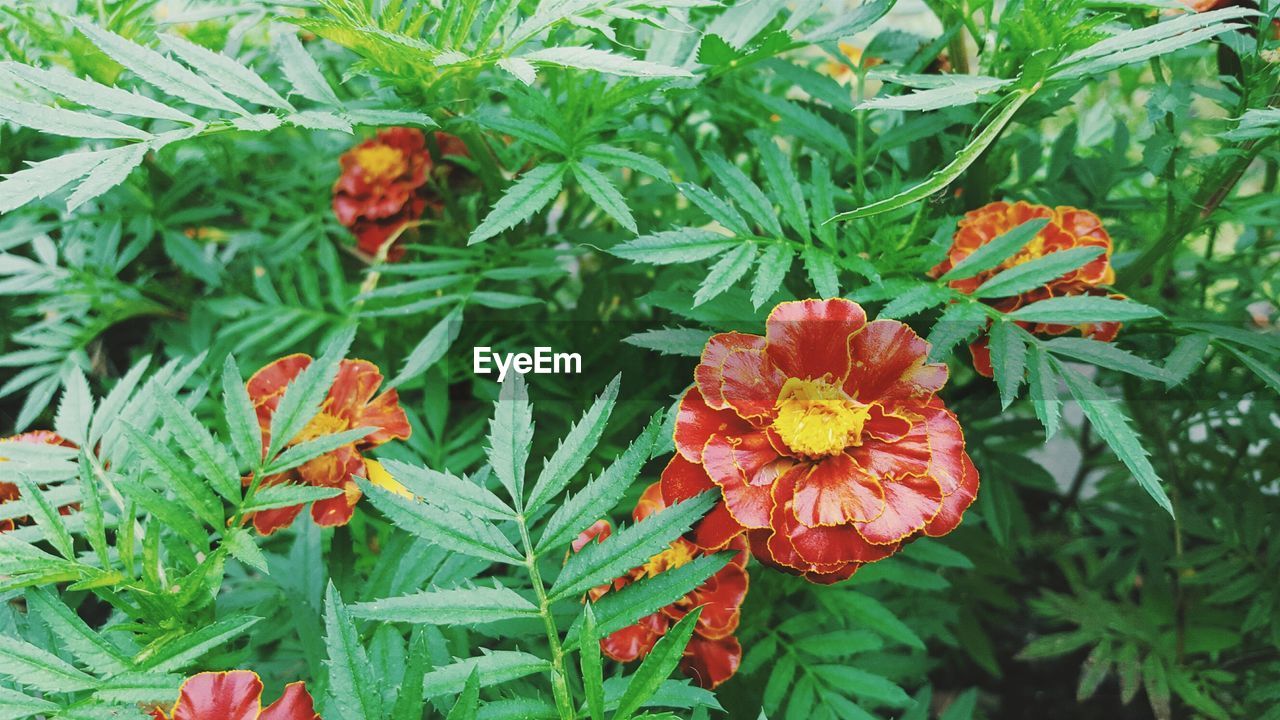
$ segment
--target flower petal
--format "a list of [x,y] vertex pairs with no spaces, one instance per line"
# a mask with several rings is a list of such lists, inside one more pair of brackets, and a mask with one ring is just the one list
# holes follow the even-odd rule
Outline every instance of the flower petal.
[[765,339],[755,335],[733,332],[713,335],[704,346],[699,364],[695,369],[695,378],[697,386],[709,407],[719,410],[729,409],[730,405],[723,392],[723,379],[722,368],[726,359],[735,351],[744,350],[764,351]]
[[826,377],[835,382],[843,381],[847,377],[850,367],[849,337],[859,332],[866,323],[866,314],[858,303],[839,298],[828,300],[807,300],[780,303],[770,314],[766,322],[766,338],[769,358],[788,378],[815,379]]
[[963,462],[967,457],[963,432],[956,418],[937,398],[926,409],[925,421],[928,432],[928,439],[931,454],[929,468],[929,475],[937,480],[944,496],[950,495],[960,487],[964,470]]
[[384,378],[375,364],[364,360],[345,359],[340,362],[338,370],[328,393],[328,403],[326,411],[339,417],[352,421],[359,417],[360,411],[373,397]]
[[859,465],[884,483],[888,477],[904,475],[922,475],[928,472],[931,456],[928,427],[922,419],[913,423],[907,434],[894,442],[887,442],[871,437],[866,438],[862,445],[848,448],[846,451]]
[[865,540],[876,545],[891,545],[896,544],[922,529],[941,512],[942,504],[942,492],[937,480],[929,476],[921,477],[907,476],[883,483],[886,503],[885,511],[873,521],[857,525],[858,531]]
[[795,492],[797,484],[805,476],[806,468],[798,465],[780,479],[775,489],[775,504],[771,519],[774,535],[769,541],[769,547],[775,559],[802,571],[814,570],[821,566],[820,572],[834,571],[837,566],[853,562],[873,562],[889,556],[896,550],[896,546],[876,546],[869,543],[851,526],[811,527],[797,521],[795,509]]
[[906,324],[892,320],[876,320],[868,324],[850,340],[852,368],[844,385],[845,391],[853,398],[865,403],[887,399],[899,400],[926,397],[936,392],[946,383],[948,372],[946,364],[926,362],[930,345]]
[[608,520],[602,519],[598,520],[577,536],[571,544],[572,552],[579,552],[584,547],[592,541],[602,542],[610,536],[612,532],[612,528],[611,524]]
[[392,439],[405,440],[410,437],[412,430],[405,412],[400,405],[397,391],[393,389],[378,396],[359,410],[352,421],[354,427],[375,427],[379,429],[359,441],[361,447],[368,448],[378,446]]
[[[719,491],[719,487],[712,482],[703,466],[689,461],[678,453],[671,458],[660,479],[663,500],[668,505],[683,501],[710,490]],[[732,515],[722,501],[716,504],[709,513],[696,524],[688,538],[703,550],[718,550],[743,532],[744,528]]]
[[884,492],[876,476],[861,467],[845,453],[818,461],[795,483],[794,510],[798,522],[809,527],[838,525],[872,520],[883,512],[885,505]]
[[713,639],[725,638],[735,632],[740,622],[740,610],[749,588],[749,577],[744,568],[734,564],[729,564],[716,573],[703,584],[688,595],[692,607],[702,606],[696,630],[699,635]]
[[604,654],[614,660],[621,662],[631,662],[647,655],[653,648],[657,641],[666,631],[670,622],[662,613],[658,612],[645,617],[635,624],[621,629],[601,639],[601,648]]
[[680,664],[682,671],[704,689],[714,689],[735,674],[741,662],[742,648],[736,637],[729,637],[717,640],[708,639],[695,635],[687,645]]
[[259,720],[321,720],[315,710],[313,700],[302,682],[287,684],[281,697],[265,709],[259,716]]
[[727,403],[741,418],[761,418],[772,415],[780,391],[787,378],[769,359],[763,348],[735,349],[724,358],[719,371],[722,396]]
[[685,392],[678,407],[674,438],[674,443],[681,456],[692,462],[700,462],[705,443],[714,434],[741,435],[752,431],[752,426],[731,411],[713,409],[706,402],[696,385]]
[[226,672],[203,672],[186,679],[181,686],[178,700],[171,713],[172,720],[257,720],[261,709],[260,702],[263,684],[255,672],[238,670]]
[[[287,385],[295,379],[313,361],[309,355],[299,353],[286,356],[276,360],[254,373],[247,382],[246,386],[249,396],[256,406],[282,395]],[[274,411],[274,402],[271,407]]]
[[703,464],[712,481],[721,488],[728,510],[741,525],[750,528],[761,528],[769,526],[769,513],[772,502],[770,489],[775,479],[794,465],[794,461],[779,456],[762,431],[739,437],[713,435],[708,441],[703,451]]
[[979,475],[969,456],[966,454],[962,456],[963,470],[960,483],[956,490],[943,498],[942,507],[938,515],[925,525],[923,533],[931,537],[939,537],[950,532],[959,526],[965,511],[972,503],[976,496],[979,485]]
[[633,520],[640,522],[653,513],[661,511],[667,507],[663,497],[661,481],[650,484],[643,492],[633,511]]

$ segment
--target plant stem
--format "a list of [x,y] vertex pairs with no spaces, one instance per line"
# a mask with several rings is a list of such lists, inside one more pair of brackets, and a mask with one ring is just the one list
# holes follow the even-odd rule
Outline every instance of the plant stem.
[[522,543],[525,550],[525,565],[528,570],[552,656],[552,690],[558,712],[562,720],[574,720],[576,714],[570,694],[565,667],[565,655],[551,609],[545,586],[537,565],[537,559],[529,533],[525,516],[522,512],[516,518]]

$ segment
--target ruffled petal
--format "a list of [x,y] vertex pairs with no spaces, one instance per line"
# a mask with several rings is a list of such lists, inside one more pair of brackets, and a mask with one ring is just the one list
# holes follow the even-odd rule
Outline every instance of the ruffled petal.
[[744,568],[730,563],[715,574],[702,586],[694,590],[689,596],[692,607],[702,607],[696,630],[698,634],[711,639],[723,638],[735,632],[740,622],[740,609],[749,588],[749,577]]
[[728,637],[717,640],[708,639],[695,635],[690,641],[685,651],[680,664],[682,671],[704,689],[714,689],[735,674],[741,662],[742,648],[736,637]]
[[[313,360],[309,355],[299,353],[282,357],[265,366],[252,375],[246,385],[247,391],[255,406],[279,397],[285,389]],[[274,411],[274,402],[271,406]]]
[[633,510],[633,520],[640,522],[652,514],[668,507],[663,497],[660,480],[646,487]]
[[638,623],[621,629],[601,639],[601,649],[604,654],[614,660],[621,662],[631,662],[647,655],[653,648],[657,641],[666,631],[670,622],[662,613],[658,612],[641,619]]
[[589,543],[594,540],[601,542],[609,537],[612,532],[612,525],[608,520],[603,519],[598,520],[577,536],[571,544],[572,552],[578,552]]
[[281,697],[265,709],[259,716],[259,720],[321,720],[315,710],[313,700],[302,682],[287,684]]
[[970,457],[966,454],[962,456],[963,469],[959,485],[955,491],[943,498],[942,507],[939,513],[924,526],[923,533],[931,537],[939,537],[952,531],[961,523],[964,513],[974,500],[978,491],[979,483],[979,474]]
[[942,504],[942,493],[938,481],[931,477],[919,477],[907,476],[884,483],[886,506],[884,512],[873,521],[857,525],[858,531],[865,540],[876,545],[891,545],[896,544],[922,529],[941,512]]
[[712,481],[721,488],[729,511],[740,524],[749,528],[768,527],[771,501],[770,489],[775,479],[794,465],[794,461],[779,456],[762,431],[740,437],[712,436],[703,450],[703,464]]
[[866,324],[866,314],[858,303],[839,298],[828,300],[807,300],[780,303],[770,314],[766,322],[766,339],[769,359],[788,377],[807,379],[827,378],[836,383],[843,381],[849,373],[850,365],[849,337],[859,332]]
[[674,436],[674,443],[681,456],[692,462],[700,462],[703,449],[709,438],[714,434],[738,436],[751,432],[754,427],[731,411],[713,409],[706,402],[696,385],[685,392],[678,407]]
[[343,359],[340,364],[328,394],[327,412],[350,421],[354,425],[364,407],[373,397],[382,382],[383,377],[377,366],[370,362],[363,360]]
[[238,670],[226,672],[203,672],[186,679],[180,688],[178,700],[171,713],[172,720],[257,720],[261,709],[260,698],[264,686],[255,672]]
[[896,550],[896,546],[875,546],[864,540],[852,526],[812,527],[802,524],[795,518],[795,488],[806,472],[806,467],[797,467],[785,475],[775,487],[775,504],[771,518],[774,535],[768,540],[768,546],[774,559],[797,570],[828,572],[836,570],[836,566],[854,562],[873,562],[889,556]]
[[850,353],[852,357],[852,368],[844,385],[845,391],[853,398],[865,403],[888,400],[900,401],[930,396],[944,386],[948,377],[947,365],[940,363],[927,363],[929,344],[904,323],[892,320],[876,320],[868,324],[850,340]]
[[969,348],[975,370],[978,374],[991,379],[994,375],[988,336],[984,334],[969,344]]
[[794,510],[798,522],[809,527],[838,525],[872,520],[882,513],[885,505],[884,492],[876,477],[862,468],[846,454],[839,454],[816,463],[795,483]]
[[910,433],[913,422],[902,414],[888,412],[878,402],[870,406],[869,415],[862,428],[863,433],[882,442],[895,442],[904,438]]
[[962,484],[963,462],[967,457],[963,432],[954,415],[944,407],[941,401],[935,398],[925,410],[925,420],[931,454],[929,468],[929,475],[937,480],[944,496],[952,494]]
[[929,464],[932,456],[929,443],[928,425],[922,420],[914,423],[906,435],[894,442],[885,442],[872,437],[867,437],[862,445],[848,448],[846,451],[859,465],[884,483],[888,477],[904,475],[923,475],[929,471]]
[[762,418],[772,415],[781,389],[787,378],[769,359],[763,348],[733,350],[726,356],[720,367],[720,383],[723,398],[738,415],[745,418]]
[[409,438],[412,431],[406,413],[400,405],[397,391],[393,389],[378,396],[359,410],[353,420],[353,426],[374,427],[380,428],[359,441],[360,446],[367,448],[378,446],[392,439],[405,440]]
[[695,369],[695,378],[696,384],[708,406],[718,410],[729,409],[730,405],[723,392],[723,366],[727,358],[736,351],[764,351],[765,340],[759,336],[735,332],[712,335],[704,347],[699,364]]

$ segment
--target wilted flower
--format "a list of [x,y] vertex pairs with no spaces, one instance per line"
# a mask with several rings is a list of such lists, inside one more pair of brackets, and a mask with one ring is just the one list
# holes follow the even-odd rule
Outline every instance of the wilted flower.
[[[75,444],[50,431],[39,430],[22,433],[6,438],[0,439],[0,444],[11,443],[41,444],[75,448]],[[16,484],[0,481],[0,505],[20,498],[19,488]],[[0,518],[0,533],[15,529],[18,520],[10,518]],[[59,509],[61,514],[67,514],[77,506],[68,505]],[[0,453],[0,462],[5,459]]]
[[[424,134],[415,128],[394,127],[380,131],[376,137],[363,142],[341,156],[341,174],[334,186],[332,205],[339,222],[356,236],[359,249],[373,255],[408,223],[418,220],[429,204],[440,205],[424,195],[424,186],[434,166]],[[434,138],[443,156],[467,156],[466,147],[454,136],[437,131]],[[387,257],[393,260],[404,254],[400,248],[390,248]]]
[[792,301],[776,306],[767,320],[765,337],[734,332],[710,337],[695,373],[696,383],[681,400],[675,430],[677,454],[662,476],[664,501],[674,502],[706,490],[719,490],[723,500],[693,532],[694,541],[713,548],[747,530],[753,555],[765,563],[825,584],[848,578],[864,563],[885,559],[914,537],[943,535],[955,528],[977,492],[978,474],[967,453],[961,427],[936,394],[948,378],[946,365],[926,363],[929,345],[904,323],[890,320],[867,321],[862,307],[846,299]]
[[[262,486],[293,482],[320,487],[341,487],[344,494],[312,503],[311,515],[320,526],[346,525],[361,494],[352,476],[367,476],[369,471],[362,453],[392,439],[407,439],[411,431],[405,412],[399,405],[397,392],[393,389],[373,397],[384,379],[377,367],[368,361],[347,359],[341,362],[333,383],[318,413],[287,446],[291,446],[319,437],[359,427],[379,428],[365,437],[317,457],[292,470],[264,478]],[[255,373],[247,383],[248,393],[255,407],[265,446],[269,441],[271,419],[289,383],[311,364],[313,358],[304,354],[294,354],[277,360]],[[262,534],[269,534],[292,523],[302,509],[302,505],[260,511],[253,514],[254,527]]]
[[261,705],[263,685],[258,675],[252,671],[236,670],[225,672],[203,672],[187,678],[182,684],[178,699],[168,713],[158,708],[150,713],[155,720],[319,720],[311,697],[302,681],[288,684],[280,698],[265,708]]
[[[1039,287],[1016,296],[983,301],[1004,313],[1011,312],[1025,305],[1052,297],[1075,295],[1110,295],[1102,286],[1113,283],[1115,275],[1110,263],[1112,243],[1098,216],[1091,212],[1064,206],[1053,208],[1020,201],[1016,203],[995,202],[968,213],[960,220],[947,257],[929,272],[932,277],[940,277],[979,248],[1005,233],[1032,219],[1048,217],[1049,223],[1019,251],[995,267],[968,278],[950,281],[948,286],[966,294],[971,293],[991,277],[1004,270],[1057,251],[1090,246],[1102,248],[1103,253],[1081,267]],[[1082,323],[1073,327],[1089,338],[1105,341],[1113,340],[1121,327],[1119,322]],[[989,378],[993,374],[987,337],[983,336],[969,345],[977,371]],[[1073,326],[1043,323],[1021,324],[1032,332],[1048,335],[1063,334],[1072,330]]]
[[[647,655],[670,627],[695,608],[701,607],[702,611],[681,660],[682,671],[705,688],[714,688],[732,676],[740,665],[742,649],[734,634],[740,621],[740,608],[748,589],[748,576],[745,569],[746,541],[740,537],[728,544],[728,549],[737,551],[730,562],[701,585],[677,601],[627,627],[617,630],[601,640],[601,648],[605,655],[620,662],[634,661]],[[633,582],[680,567],[705,554],[705,550],[681,537],[647,562],[609,584],[592,589],[589,594],[593,602],[612,590],[620,590]],[[667,507],[659,483],[654,483],[645,490],[633,512],[636,522]],[[573,551],[579,551],[593,540],[603,540],[611,534],[609,521],[599,520],[573,542]]]

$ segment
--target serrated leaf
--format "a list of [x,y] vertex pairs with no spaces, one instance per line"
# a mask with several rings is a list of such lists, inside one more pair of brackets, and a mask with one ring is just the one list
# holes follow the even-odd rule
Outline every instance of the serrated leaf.
[[897,319],[904,318],[943,303],[953,296],[947,288],[932,284],[919,284],[895,294],[892,300],[878,314],[878,318]]
[[274,475],[297,467],[313,459],[342,447],[356,442],[369,435],[378,431],[376,427],[358,427],[313,438],[289,447],[266,467],[263,475]]
[[621,528],[605,541],[598,543],[590,543],[569,558],[549,593],[552,600],[581,594],[590,588],[608,581],[643,563],[666,547],[676,538],[685,532],[710,509],[715,500],[714,493],[705,493],[694,498],[670,506],[630,526]]
[[1033,218],[998,236],[989,242],[980,246],[973,252],[965,257],[950,270],[937,279],[941,282],[965,279],[995,267],[1021,249],[1037,235],[1049,223],[1049,218]]
[[626,149],[604,144],[597,144],[584,148],[581,152],[582,157],[589,158],[605,164],[624,167],[644,173],[665,182],[670,182],[671,178],[670,172],[661,164],[653,159]]
[[715,256],[728,249],[739,245],[740,241],[711,230],[687,227],[644,235],[619,244],[609,249],[611,254],[628,260],[658,265],[695,262]]
[[702,606],[693,609],[663,635],[645,658],[641,665],[631,677],[613,716],[613,720],[626,720],[647,701],[651,698],[679,663],[702,611]]
[[191,124],[199,123],[196,118],[137,93],[101,84],[91,80],[78,78],[62,70],[52,69],[48,70],[7,61],[0,63],[0,69],[75,103],[113,114],[164,119]]
[[541,165],[524,174],[508,188],[479,226],[475,228],[468,240],[468,245],[473,245],[489,239],[529,219],[554,200],[562,188],[563,178],[568,166],[563,163],[550,163]]
[[285,507],[290,507],[331,498],[342,494],[343,489],[339,487],[321,487],[290,483],[280,483],[259,487],[254,494],[242,508],[244,514]]
[[772,195],[778,201],[784,220],[807,242],[810,238],[810,222],[804,198],[803,186],[799,181],[793,169],[789,158],[784,155],[772,138],[760,133],[752,136],[760,153],[761,164]]
[[37,715],[50,715],[57,712],[61,707],[44,699],[34,697],[6,688],[0,688],[0,718],[7,720],[18,720]]
[[33,129],[41,132],[69,137],[95,139],[99,138],[145,140],[152,138],[151,134],[118,121],[72,110],[45,106],[7,97],[0,106],[0,118],[19,126]]
[[[282,32],[277,35],[275,46],[280,58],[283,71],[297,93],[313,101],[330,106],[341,106],[340,101],[312,57],[307,52],[293,32]],[[351,132],[348,125],[347,132]]]
[[80,446],[87,445],[88,429],[93,413],[93,398],[86,378],[78,365],[72,365],[64,377],[63,384],[64,389],[60,400],[54,422],[54,428],[58,434]]
[[41,620],[78,660],[100,673],[109,674],[121,673],[128,669],[128,660],[120,650],[92,629],[75,613],[49,591],[44,589],[32,588],[25,591],[29,612],[39,616]]
[[1095,340],[1088,338],[1060,337],[1046,341],[1042,347],[1055,354],[1141,377],[1167,382],[1173,379],[1172,375],[1163,368],[1118,347],[1112,343]]
[[262,435],[256,413],[237,364],[233,356],[227,355],[222,374],[222,385],[224,413],[232,443],[242,461],[251,467],[260,462],[263,454]]
[[624,197],[604,174],[589,165],[582,163],[574,163],[573,168],[574,174],[582,188],[597,206],[621,225],[633,233],[637,233],[637,225]]
[[1013,296],[1040,287],[1077,269],[1103,254],[1105,248],[1093,246],[1072,248],[1047,254],[1005,270],[987,280],[972,293],[973,298],[996,298]]
[[25,473],[19,472],[11,477],[13,484],[17,485],[19,497],[27,502],[32,516],[45,539],[66,559],[75,561],[74,543],[63,517],[48,500],[44,491],[30,481]]
[[526,60],[519,58],[504,58],[497,61],[497,66],[511,74],[527,86],[533,84],[536,79],[536,68]]
[[1024,322],[1055,323],[1074,325],[1093,322],[1128,321],[1162,317],[1161,311],[1131,300],[1099,296],[1077,295],[1049,298],[1026,305],[1008,314],[1010,318]]
[[624,343],[643,348],[657,351],[662,354],[692,357],[699,357],[712,333],[710,331],[679,327],[650,330],[635,334],[623,339]]
[[445,720],[476,720],[479,704],[479,678],[478,671],[473,668],[461,692]]
[[152,147],[152,143],[138,143],[104,151],[102,158],[78,184],[67,200],[67,208],[69,212],[94,199],[123,182],[135,168],[141,164]]
[[146,467],[159,478],[164,487],[172,488],[188,509],[208,525],[219,528],[225,519],[222,504],[204,483],[193,475],[171,450],[126,421],[125,430],[131,443]]
[[1028,386],[1036,416],[1044,427],[1047,440],[1055,435],[1059,427],[1061,411],[1061,401],[1058,395],[1057,377],[1050,360],[1050,356],[1036,345],[1030,347],[1031,355],[1028,365]]
[[387,108],[352,108],[345,111],[345,117],[355,124],[378,126],[412,125],[429,128],[438,127],[438,123],[427,114],[411,110],[402,110]]
[[751,299],[753,306],[757,309],[766,304],[779,290],[793,262],[794,253],[789,245],[781,244],[775,244],[769,246],[761,256],[757,273],[752,286]]
[[740,244],[717,261],[709,270],[694,296],[694,308],[720,295],[728,290],[748,272],[754,262],[756,255],[756,245],[748,242]]
[[252,534],[245,528],[238,527],[229,529],[223,538],[222,543],[234,558],[247,565],[265,574],[269,574],[269,565],[266,557],[255,541]]
[[746,220],[730,203],[707,190],[693,183],[679,183],[678,187],[681,193],[691,202],[702,210],[714,221],[718,223],[735,235],[748,236],[752,234]]
[[475,672],[480,687],[486,687],[550,670],[550,662],[530,654],[517,651],[494,651],[481,656],[465,659],[429,672],[424,679],[424,691],[427,698],[458,694],[464,689],[468,678]]
[[523,565],[524,559],[507,538],[492,524],[480,519],[435,506],[429,503],[411,500],[362,480],[358,480],[359,485],[374,506],[399,527],[448,550],[491,561]]
[[1002,410],[1008,408],[1016,398],[1026,372],[1026,359],[1027,349],[1022,330],[1012,323],[998,322],[992,325],[989,335],[989,345],[994,376],[1000,394]]
[[601,635],[597,626],[592,603],[585,602],[581,635],[580,662],[587,708],[591,720],[603,720],[604,710],[604,698],[603,675],[600,642]]
[[841,296],[838,281],[838,272],[834,260],[830,254],[812,246],[808,246],[804,250],[803,255],[805,267],[810,280],[818,294],[823,298],[833,298]]
[[771,203],[760,188],[737,167],[726,160],[717,153],[706,153],[702,158],[726,192],[758,225],[776,237],[781,237],[783,232]]
[[230,640],[242,634],[259,622],[262,618],[242,615],[220,619],[189,632],[183,632],[162,646],[145,649],[135,660],[139,668],[156,672],[176,671],[186,668],[211,650],[225,647]]
[[374,674],[356,628],[331,581],[326,588],[325,613],[325,641],[330,694],[337,702],[343,716],[355,718],[382,718],[382,697],[380,688],[374,685]]
[[621,376],[615,376],[559,444],[553,454],[546,460],[525,506],[525,514],[532,514],[563,491],[572,479],[584,466],[603,433],[613,409],[617,397]]
[[34,200],[43,198],[56,192],[68,184],[89,174],[105,160],[110,151],[90,151],[66,154],[36,163],[30,163],[28,167],[13,173],[3,175],[4,180],[0,182],[0,213],[6,213]]
[[515,592],[504,587],[466,587],[453,589],[431,589],[410,595],[354,604],[350,608],[351,614],[357,617],[386,622],[405,622],[413,624],[452,625],[469,625],[540,616],[537,606]]
[[387,458],[383,463],[384,468],[393,479],[403,485],[410,493],[429,500],[437,505],[464,512],[479,518],[501,520],[514,519],[515,513],[501,498],[475,482],[457,477],[449,473],[412,465]]
[[407,356],[399,373],[387,384],[387,388],[394,388],[409,380],[416,378],[444,357],[460,329],[462,316],[460,310],[454,310],[434,325]]
[[989,321],[987,314],[978,303],[964,302],[951,305],[942,314],[931,330],[927,340],[931,345],[929,361],[938,361],[951,353],[956,344],[971,338],[981,331]]
[[495,474],[519,507],[523,503],[526,468],[532,443],[534,427],[532,416],[532,408],[528,400],[527,389],[522,374],[512,372],[502,384],[491,421],[486,455]]
[[196,469],[222,497],[233,503],[240,501],[240,477],[236,470],[236,464],[227,450],[195,417],[184,405],[167,392],[158,392],[157,399],[164,416],[166,426]]
[[292,112],[294,108],[268,85],[254,72],[230,57],[195,44],[179,36],[165,33],[157,36],[162,46],[199,71],[219,89],[225,93],[251,102]]
[[322,402],[331,388],[339,367],[354,337],[354,327],[347,327],[330,343],[321,357],[312,362],[289,383],[271,418],[267,458],[274,458],[286,444],[299,434],[317,413]]
[[562,46],[545,48],[524,54],[518,58],[528,62],[549,64],[578,69],[591,70],[620,76],[639,77],[692,77],[691,73],[684,69],[662,64],[639,60],[626,56],[585,46]]

